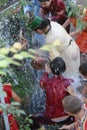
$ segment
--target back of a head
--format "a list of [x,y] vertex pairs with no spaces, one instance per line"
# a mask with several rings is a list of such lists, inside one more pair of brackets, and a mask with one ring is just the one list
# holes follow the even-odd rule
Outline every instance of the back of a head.
[[48,19],[42,19],[41,17],[37,16],[32,16],[34,17],[30,17],[32,18],[28,20],[27,25],[29,28],[36,31],[37,29],[41,29],[41,30],[45,29],[49,24],[50,26],[50,20]]
[[83,63],[82,63],[79,68],[79,72],[84,76],[87,76],[87,62]]
[[80,112],[81,108],[81,101],[78,97],[70,95],[65,97],[64,96],[63,102],[62,100],[63,106],[66,112],[68,112],[72,114],[78,114],[76,113]]
[[41,29],[41,30],[45,29],[49,24],[50,26],[50,20],[46,18],[47,19],[42,19],[42,21],[38,28],[36,29]]
[[50,66],[52,73],[56,75],[60,75],[66,70],[66,66],[64,61],[61,57],[57,57],[50,62]]

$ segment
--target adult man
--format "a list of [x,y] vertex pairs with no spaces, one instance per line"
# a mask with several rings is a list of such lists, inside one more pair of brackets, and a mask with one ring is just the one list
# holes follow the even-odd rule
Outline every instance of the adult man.
[[[57,45],[55,49],[52,47],[50,50],[51,54],[52,52],[51,59],[56,57],[60,55],[64,60],[66,64],[66,69],[65,76],[70,77],[72,77],[76,79],[77,81],[76,76],[78,79],[79,69],[78,69],[80,65],[80,54],[79,49],[77,45],[73,39],[72,39],[61,25],[55,22],[51,21],[51,22],[47,19],[42,19],[39,17],[35,17],[29,22],[28,23],[28,27],[40,34],[45,34],[46,38],[45,39],[45,43],[48,45],[53,45],[56,39],[56,43]],[[60,42],[57,42],[57,40],[59,41],[60,39]]]

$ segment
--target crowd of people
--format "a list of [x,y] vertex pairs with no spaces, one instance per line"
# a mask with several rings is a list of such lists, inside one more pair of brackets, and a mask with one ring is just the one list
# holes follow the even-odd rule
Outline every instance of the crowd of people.
[[[24,14],[28,16],[27,25],[28,28],[32,30],[34,33],[33,37],[34,35],[35,40],[40,42],[40,45],[38,51],[42,51],[40,49],[40,47],[46,45],[50,46],[49,55],[46,56],[47,62],[45,63],[44,72],[40,79],[39,83],[41,88],[45,90],[46,96],[46,104],[45,109],[43,112],[37,113],[29,117],[33,120],[33,124],[30,125],[31,130],[37,130],[40,126],[42,124],[47,125],[45,124],[53,125],[57,124],[59,127],[59,129],[78,130],[87,130],[87,100],[86,96],[87,92],[87,84],[84,86],[81,93],[79,93],[77,87],[78,89],[81,85],[80,76],[81,75],[83,79],[87,80],[87,29],[86,24],[87,26],[87,10],[85,7],[84,10],[82,5],[76,5],[79,11],[82,18],[82,22],[86,26],[81,30],[78,29],[77,22],[78,20],[77,13],[74,12],[73,11],[69,17],[66,12],[66,8],[67,4],[62,0],[32,0],[30,4],[31,5],[28,5],[24,6]],[[20,98],[11,90],[11,85],[4,85],[3,89],[7,94],[7,98],[13,97],[16,100],[21,103],[22,102]],[[14,125],[10,126],[11,130],[17,130],[18,126],[15,119],[14,119],[13,115],[10,115],[13,121]],[[76,29],[74,32],[70,32],[70,28],[71,22],[72,22]],[[38,58],[36,55],[35,61],[40,62],[40,55]],[[86,58],[85,57],[85,61],[80,58],[82,54],[84,54]],[[6,102],[6,103],[10,103],[8,98]],[[72,0],[72,3],[76,4],[76,2]],[[11,120],[10,117],[8,117],[10,123]],[[44,58],[44,52],[42,52],[42,54]],[[26,41],[27,40],[23,38],[23,40],[25,40]],[[70,8],[71,12],[72,8]],[[76,38],[73,37],[76,36]],[[50,75],[51,72],[51,77]]]
[[[62,127],[59,129],[81,129],[85,130],[87,129],[86,120],[87,117],[86,112],[86,107],[87,99],[85,95],[87,94],[86,89],[87,85],[86,84],[81,93],[78,92],[77,87],[79,88],[81,86],[80,77],[80,73],[85,78],[84,76],[87,69],[86,64],[87,64],[86,57],[84,63],[82,62],[80,56],[81,58],[82,53],[87,54],[87,50],[86,45],[87,42],[86,37],[87,31],[86,26],[81,30],[79,29],[77,25],[78,17],[80,17],[80,15],[83,16],[83,10],[81,5],[77,5],[77,7],[80,13],[77,18],[77,13],[73,12],[71,16],[67,16],[65,9],[65,5],[64,1],[60,0],[39,0],[40,8],[39,12],[39,16],[33,16],[27,23],[28,26],[32,31],[41,35],[45,35],[44,44],[50,46],[49,57],[47,58],[50,58],[50,62],[45,64],[45,73],[41,76],[40,83],[41,88],[45,90],[46,96],[46,106],[44,112],[36,114],[31,117],[32,118],[34,122],[30,129],[34,130],[37,126],[38,128],[38,124],[58,124],[60,127],[62,123]],[[85,23],[87,22],[87,11],[85,7],[84,17],[82,17],[82,22]],[[76,28],[75,32],[70,32],[70,25],[73,21]],[[50,72],[52,73],[53,77],[49,78]],[[38,58],[36,57],[35,61],[36,59],[39,63],[40,57]],[[70,6],[71,10],[73,9]],[[76,39],[73,37],[76,36]],[[75,100],[76,102],[73,101]]]

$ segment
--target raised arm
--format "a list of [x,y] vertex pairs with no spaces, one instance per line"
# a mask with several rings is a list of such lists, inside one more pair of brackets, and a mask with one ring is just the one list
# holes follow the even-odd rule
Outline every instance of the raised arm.
[[16,101],[20,103],[22,102],[21,98],[12,90],[12,98]]

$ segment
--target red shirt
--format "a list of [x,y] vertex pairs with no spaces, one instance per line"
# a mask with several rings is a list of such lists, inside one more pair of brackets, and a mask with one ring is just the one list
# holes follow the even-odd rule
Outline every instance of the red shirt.
[[[43,18],[44,17],[48,14],[51,13],[51,20],[56,21],[61,24],[62,24],[66,21],[67,17],[65,14],[65,5],[63,1],[61,0],[52,0],[52,1],[49,7],[48,8],[44,7],[45,8],[42,7]],[[57,14],[60,13],[61,11],[61,13],[62,14]],[[62,13],[61,10],[62,11],[63,11]]]
[[41,79],[40,82],[41,87],[44,88],[44,89],[46,93],[46,106],[45,115],[51,118],[51,119],[54,118],[59,117],[63,117],[67,115],[66,113],[65,115],[64,109],[62,103],[62,99],[69,94],[64,90],[70,85],[71,81],[70,79],[66,79],[61,76],[56,77],[58,78],[54,77],[50,78],[48,77],[48,73],[45,73]]
[[6,103],[10,104],[10,100],[12,96],[12,85],[10,84],[4,84],[3,87],[3,91],[5,91],[7,95],[5,98],[5,103]]

